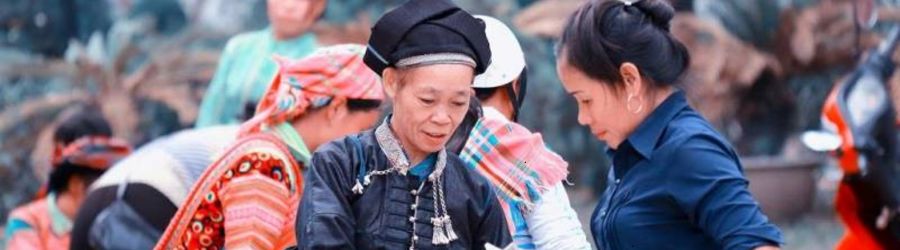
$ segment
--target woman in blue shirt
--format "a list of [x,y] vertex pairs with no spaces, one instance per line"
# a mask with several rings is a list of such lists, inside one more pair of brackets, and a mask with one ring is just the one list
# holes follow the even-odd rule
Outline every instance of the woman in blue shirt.
[[669,23],[675,13],[672,7],[662,0],[643,0],[635,2],[615,1],[591,1],[580,8],[569,18],[558,48],[558,71],[566,91],[576,99],[579,108],[578,123],[589,127],[594,135],[609,146],[607,153],[613,164],[609,174],[609,186],[591,217],[591,228],[597,246],[602,249],[777,249],[782,243],[781,233],[765,216],[747,189],[747,180],[743,177],[738,157],[731,145],[689,106],[683,94],[674,85],[691,62],[686,48],[669,33]]

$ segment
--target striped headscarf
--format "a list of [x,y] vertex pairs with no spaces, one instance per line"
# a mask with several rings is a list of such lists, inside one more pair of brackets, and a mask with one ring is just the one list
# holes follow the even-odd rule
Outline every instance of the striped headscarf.
[[502,207],[513,212],[507,214],[507,225],[511,227],[511,231],[516,231],[514,227],[518,224],[509,214],[528,214],[532,209],[535,203],[539,201],[541,193],[564,180],[568,173],[568,163],[558,155],[547,148],[540,134],[531,132],[526,128],[518,124],[501,119],[484,116],[476,123],[465,145],[460,157],[466,165],[476,170],[490,182],[495,189]]
[[67,162],[79,166],[99,170],[106,170],[119,160],[129,155],[132,150],[131,146],[126,142],[120,139],[100,136],[87,136],[76,140],[64,147],[55,151],[52,162],[54,167],[58,167]]
[[373,72],[364,64],[362,59],[366,48],[362,45],[350,44],[345,44],[320,48],[308,57],[295,61],[276,56],[275,60],[279,66],[279,70],[257,107],[255,116],[241,126],[239,135],[244,135],[262,130],[296,118],[302,115],[310,109],[328,105],[334,97],[341,96],[350,99],[384,100],[384,93],[379,76]]

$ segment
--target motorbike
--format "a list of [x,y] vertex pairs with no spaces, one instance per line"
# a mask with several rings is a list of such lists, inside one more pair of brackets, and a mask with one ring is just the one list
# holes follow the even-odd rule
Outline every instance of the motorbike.
[[893,75],[896,64],[892,57],[900,39],[900,24],[892,26],[886,38],[876,48],[872,49],[850,74],[843,80],[837,83],[827,97],[822,110],[822,131],[807,131],[800,137],[806,146],[817,151],[828,152],[835,159],[843,174],[837,189],[834,206],[839,218],[845,227],[844,237],[837,244],[836,249],[900,249],[900,174],[900,162],[898,148],[898,127],[900,127],[888,88],[888,79]]

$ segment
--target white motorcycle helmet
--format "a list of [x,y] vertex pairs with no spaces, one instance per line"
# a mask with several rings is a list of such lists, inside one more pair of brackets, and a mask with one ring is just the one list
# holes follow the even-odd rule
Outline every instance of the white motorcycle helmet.
[[513,121],[517,118],[519,109],[525,96],[526,80],[526,64],[524,54],[518,40],[512,30],[498,19],[492,17],[480,15],[475,15],[475,18],[482,20],[485,24],[485,31],[489,44],[491,52],[491,63],[484,73],[476,76],[474,80],[473,88],[480,89],[494,88],[509,84],[518,78],[520,90],[518,94],[514,93],[512,88],[507,88],[513,103],[514,110]]
[[480,15],[475,15],[475,18],[482,20],[486,26],[485,30],[492,54],[491,59],[491,63],[485,72],[475,77],[473,88],[492,88],[501,86],[509,83],[520,76],[526,65],[524,55],[519,42],[510,28],[500,21],[492,17]]

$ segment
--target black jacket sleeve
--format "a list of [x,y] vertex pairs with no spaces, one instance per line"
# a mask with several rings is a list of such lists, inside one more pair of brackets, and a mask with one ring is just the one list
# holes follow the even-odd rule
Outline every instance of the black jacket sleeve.
[[335,141],[325,145],[313,155],[309,171],[306,175],[306,181],[296,223],[296,235],[299,249],[355,249],[354,242],[355,221],[350,199],[353,195],[351,188],[356,181],[350,173],[352,161],[349,157],[352,150],[340,141]]
[[482,219],[475,231],[476,238],[474,244],[475,244],[474,249],[483,249],[486,243],[490,243],[495,246],[502,248],[511,243],[511,237],[507,228],[505,216],[493,190],[489,186],[484,185],[481,190],[485,200]]

